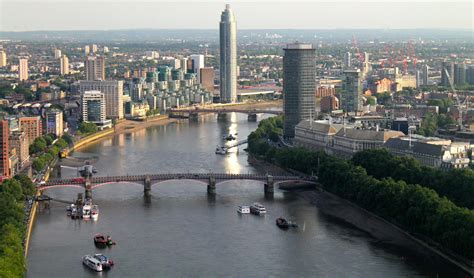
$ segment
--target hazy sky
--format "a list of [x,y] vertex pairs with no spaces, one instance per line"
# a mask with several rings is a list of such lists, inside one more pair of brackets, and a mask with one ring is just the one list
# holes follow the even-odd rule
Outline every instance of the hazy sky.
[[[473,28],[474,9],[473,0],[452,1],[446,0],[422,1],[395,1],[391,0],[349,1],[334,0],[278,1],[263,0],[257,1],[238,1],[229,1],[235,13],[238,29],[326,29],[349,28],[389,28],[393,29],[406,28]],[[99,1],[85,0],[0,0],[0,31],[65,30],[94,30],[147,28],[160,29],[217,29],[220,15],[227,1],[214,0],[209,1],[157,0],[121,1],[103,0]]]

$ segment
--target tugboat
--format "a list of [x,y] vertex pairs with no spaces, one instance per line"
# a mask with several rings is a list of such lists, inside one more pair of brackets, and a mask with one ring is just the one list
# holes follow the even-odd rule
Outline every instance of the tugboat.
[[110,269],[113,265],[114,267],[114,261],[102,254],[96,254],[92,257],[97,260],[101,263],[103,269],[105,270]]
[[266,208],[261,204],[256,202],[250,206],[250,213],[257,215],[261,215],[266,214]]
[[95,245],[99,246],[99,247],[115,245],[117,243],[112,240],[111,236],[109,236],[105,237],[104,235],[100,234],[96,234],[94,237],[94,241]]
[[291,227],[297,227],[299,226],[295,223],[291,223],[293,222],[289,221],[282,217],[280,217],[276,219],[276,225],[280,228],[285,230]]
[[84,255],[82,259],[83,264],[90,268],[91,269],[96,271],[99,272],[103,271],[102,263],[91,255]]
[[99,210],[98,205],[92,205],[91,208],[91,216],[92,220],[97,221],[98,219],[99,214]]

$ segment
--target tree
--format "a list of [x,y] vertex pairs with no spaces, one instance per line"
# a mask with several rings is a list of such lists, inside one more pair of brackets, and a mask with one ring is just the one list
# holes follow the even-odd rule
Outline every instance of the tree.
[[98,128],[94,123],[85,122],[81,122],[78,129],[82,135],[83,134],[86,135],[91,134],[97,132]]
[[14,176],[14,179],[20,182],[22,188],[23,194],[25,197],[34,195],[36,188],[34,184],[31,179],[28,176],[21,174]]
[[45,166],[46,165],[44,161],[41,158],[37,158],[33,161],[32,166],[35,171],[41,171]]
[[62,137],[62,138],[68,145],[72,145],[73,144],[73,140],[72,136],[68,134],[64,134]]
[[44,138],[40,137],[39,137],[34,140],[33,144],[30,145],[29,150],[30,154],[35,154],[45,150],[47,146],[46,140]]

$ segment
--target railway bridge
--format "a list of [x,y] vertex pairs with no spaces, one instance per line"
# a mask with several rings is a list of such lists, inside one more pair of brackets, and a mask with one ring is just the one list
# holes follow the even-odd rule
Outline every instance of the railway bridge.
[[131,184],[138,184],[143,185],[145,197],[150,196],[152,185],[172,180],[188,180],[197,181],[207,185],[207,194],[216,194],[216,186],[219,184],[229,180],[251,180],[262,181],[264,184],[264,193],[273,193],[274,186],[282,182],[297,181],[302,181],[312,183],[316,183],[316,177],[288,176],[278,176],[255,174],[240,174],[218,173],[163,173],[161,174],[127,175],[125,176],[100,176],[94,177],[90,176],[74,178],[66,178],[52,179],[45,183],[38,186],[38,190],[42,191],[55,188],[70,187],[80,188],[85,190],[85,197],[92,198],[92,190],[102,186],[124,183]]
[[282,115],[284,111],[280,110],[256,109],[246,109],[235,107],[236,108],[229,107],[227,108],[198,108],[190,109],[191,108],[184,109],[173,109],[169,110],[170,114],[170,117],[176,116],[187,117],[190,119],[196,119],[199,113],[218,113],[218,119],[224,119],[227,117],[227,113],[233,113],[231,112],[239,113],[243,113],[248,115],[248,121],[256,121],[257,117],[257,114],[261,114],[263,113],[277,115]]

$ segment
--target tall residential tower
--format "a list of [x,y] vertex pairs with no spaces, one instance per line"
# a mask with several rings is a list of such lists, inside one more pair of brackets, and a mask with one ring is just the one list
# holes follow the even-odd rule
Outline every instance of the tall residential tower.
[[284,137],[289,138],[293,138],[295,134],[295,127],[300,121],[310,119],[315,114],[315,94],[316,84],[315,80],[316,74],[316,54],[312,44],[294,43],[296,44],[288,44],[284,50],[283,65],[283,82],[284,104],[285,121],[284,122]]
[[220,30],[220,98],[222,103],[232,103],[236,101],[237,97],[237,55],[236,32],[236,22],[232,11],[228,3],[225,10],[221,13]]

